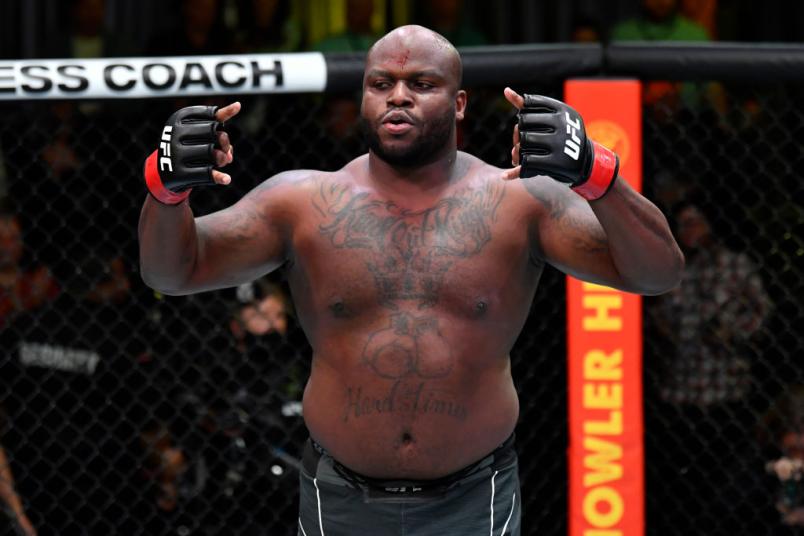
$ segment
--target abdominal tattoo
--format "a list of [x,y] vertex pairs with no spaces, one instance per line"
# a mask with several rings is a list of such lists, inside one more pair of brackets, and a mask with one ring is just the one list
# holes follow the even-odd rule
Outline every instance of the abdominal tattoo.
[[394,414],[441,415],[463,420],[467,417],[467,410],[465,406],[455,401],[450,395],[431,388],[427,381],[407,382],[402,380],[396,380],[391,386],[387,393],[383,395],[365,393],[362,387],[347,387],[347,402],[343,416],[344,423],[367,416],[373,416]]
[[347,386],[347,402],[343,415],[344,422],[365,416],[398,413],[441,415],[463,420],[467,415],[466,407],[449,394],[432,387],[435,381],[446,378],[454,367],[455,359],[446,340],[442,337],[436,316],[425,314],[417,315],[400,311],[398,301],[414,301],[422,314],[437,303],[445,276],[456,262],[477,255],[492,238],[491,228],[504,193],[504,184],[491,181],[483,188],[466,190],[440,200],[432,207],[421,210],[411,210],[337,183],[322,183],[312,203],[323,219],[318,231],[337,249],[360,250],[366,254],[365,265],[374,282],[380,305],[392,311],[384,326],[369,335],[362,352],[362,361],[376,377],[388,380],[391,384],[386,393],[366,392],[362,386]]
[[[449,347],[439,333],[436,319],[432,317],[417,317],[404,313],[392,314],[388,326],[371,334],[363,351],[363,361],[377,376],[393,381],[387,394],[383,396],[364,394],[362,387],[347,387],[347,404],[344,414],[344,422],[369,415],[396,413],[410,413],[444,415],[463,420],[467,413],[466,408],[448,396],[431,389],[425,380],[443,378],[449,375],[454,365],[454,360]],[[426,358],[421,354],[426,351]]]

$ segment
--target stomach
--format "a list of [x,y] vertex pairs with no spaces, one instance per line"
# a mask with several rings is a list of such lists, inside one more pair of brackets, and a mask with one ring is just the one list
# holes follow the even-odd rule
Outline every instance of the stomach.
[[[399,334],[405,332],[399,325],[393,338],[376,333],[370,336],[360,352],[340,352],[335,344],[326,352],[314,355],[311,375],[305,389],[303,404],[304,419],[312,437],[343,465],[366,476],[385,479],[435,479],[462,469],[489,454],[508,438],[516,425],[519,409],[517,396],[510,373],[510,358],[506,355],[489,356],[461,355],[461,349],[407,340]],[[421,332],[427,332],[427,326],[419,326]]]

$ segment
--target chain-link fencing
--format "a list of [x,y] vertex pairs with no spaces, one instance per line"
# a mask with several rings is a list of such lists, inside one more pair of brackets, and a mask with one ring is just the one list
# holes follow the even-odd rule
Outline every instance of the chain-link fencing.
[[[219,97],[193,100],[49,101],[2,104],[2,179],[7,196],[3,214],[0,288],[2,441],[25,513],[41,535],[97,534],[288,535],[296,533],[298,457],[307,434],[300,415],[300,402],[312,355],[294,312],[281,270],[250,286],[183,297],[160,296],[145,286],[138,275],[137,222],[145,192],[140,175],[144,157],[152,151],[164,120],[177,108],[192,103],[227,104]],[[644,108],[645,193],[665,211],[678,234],[708,218],[713,240],[690,245],[684,290],[645,301],[646,506],[648,534],[782,534],[793,525],[796,508],[804,507],[798,479],[780,480],[771,461],[801,455],[804,430],[801,353],[801,167],[802,95],[798,87],[726,87],[713,88],[714,98],[666,100]],[[522,403],[516,443],[520,456],[525,534],[566,534],[567,408],[564,275],[548,267],[512,356],[514,378]],[[231,187],[197,188],[191,198],[195,214],[201,215],[229,205],[262,180],[280,171],[297,168],[337,169],[365,149],[357,125],[357,95],[242,96],[243,112],[228,128],[237,150]],[[508,166],[513,112],[498,87],[470,88],[469,111],[459,135],[461,147],[498,166]],[[562,97],[557,85],[516,89]],[[14,512],[1,525],[14,526]]]

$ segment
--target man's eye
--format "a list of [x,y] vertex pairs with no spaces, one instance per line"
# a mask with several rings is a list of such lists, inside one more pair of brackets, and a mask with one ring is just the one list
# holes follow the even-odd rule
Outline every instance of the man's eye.
[[433,87],[432,83],[426,82],[418,81],[413,85],[418,89],[429,89]]
[[386,81],[375,81],[373,84],[374,87],[380,89],[384,89],[390,87],[390,82]]

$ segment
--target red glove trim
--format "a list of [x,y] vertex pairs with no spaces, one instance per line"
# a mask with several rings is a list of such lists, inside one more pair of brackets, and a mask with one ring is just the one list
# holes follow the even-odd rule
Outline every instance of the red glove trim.
[[145,183],[151,195],[158,201],[167,205],[176,205],[184,201],[190,195],[191,189],[177,193],[166,188],[162,182],[157,168],[158,150],[156,150],[145,160],[144,171]]
[[594,159],[592,168],[589,178],[584,183],[571,188],[577,193],[589,201],[599,199],[605,195],[611,187],[616,179],[619,165],[619,161],[618,156],[614,152],[594,141],[592,141],[594,149]]

